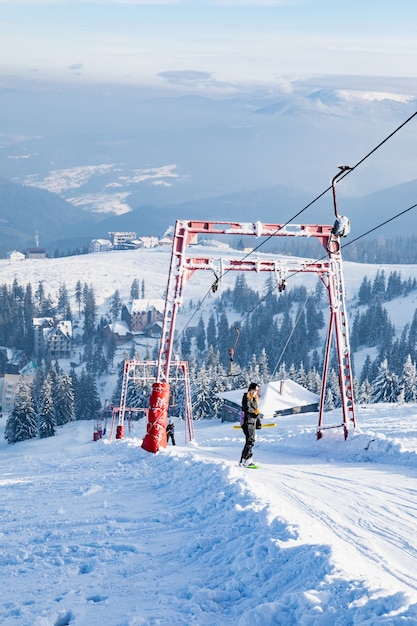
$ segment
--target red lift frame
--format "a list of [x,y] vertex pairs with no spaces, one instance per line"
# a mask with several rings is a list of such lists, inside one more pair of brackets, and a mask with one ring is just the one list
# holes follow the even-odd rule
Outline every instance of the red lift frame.
[[[157,361],[144,361],[132,359],[127,359],[124,363],[124,367],[120,402],[119,406],[113,408],[109,439],[113,441],[115,426],[116,426],[115,439],[122,439],[124,436],[124,424],[126,411],[145,411],[148,422],[149,409],[142,408],[138,409],[126,407],[128,387],[129,383],[138,380],[155,382],[156,378],[156,373]],[[189,382],[189,377],[188,362],[177,360],[171,363],[171,368],[176,368],[176,377],[177,381],[183,381],[184,385],[185,403],[185,421],[186,425],[185,436],[185,444],[194,440],[194,431],[192,418],[191,397]],[[182,376],[178,377],[178,370],[181,370]]]
[[[231,271],[273,271],[278,275],[302,272],[310,272],[318,275],[327,289],[329,298],[330,316],[323,369],[317,438],[321,438],[323,429],[343,427],[345,439],[348,435],[349,424],[356,426],[348,327],[346,313],[345,294],[340,247],[340,238],[332,233],[332,225],[299,225],[295,224],[247,223],[220,221],[176,220],[166,297],[162,331],[157,368],[157,382],[169,383],[169,371],[172,357],[175,327],[178,310],[182,303],[184,285],[196,270],[210,270],[215,273],[217,280],[221,280],[223,273]],[[195,258],[186,255],[187,248],[192,244],[197,242],[198,235],[231,235],[265,237],[316,237],[325,250],[328,258],[317,261],[298,259],[270,259],[262,257],[250,260],[250,254],[238,259],[218,259],[202,256]],[[331,344],[335,336],[343,422],[334,426],[323,426],[324,405]]]

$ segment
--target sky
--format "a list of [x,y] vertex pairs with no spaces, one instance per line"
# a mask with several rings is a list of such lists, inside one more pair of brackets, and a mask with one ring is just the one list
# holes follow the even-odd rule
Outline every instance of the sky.
[[113,83],[219,92],[232,91],[245,85],[251,87],[281,84],[297,79],[320,75],[341,75],[417,77],[417,5],[414,0],[367,0],[352,0],[348,3],[337,0],[94,0],[89,2],[73,0],[0,0],[0,75],[46,80],[86,83]]

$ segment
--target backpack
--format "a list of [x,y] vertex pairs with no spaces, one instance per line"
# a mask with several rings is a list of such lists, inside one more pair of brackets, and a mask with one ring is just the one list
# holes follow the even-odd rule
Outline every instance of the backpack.
[[246,392],[243,394],[241,406],[243,412],[246,413],[248,409],[248,403],[247,394]]
[[247,395],[248,394],[244,393],[242,399],[240,415],[240,425],[242,426],[244,422],[245,416],[246,413],[248,408],[247,399]]

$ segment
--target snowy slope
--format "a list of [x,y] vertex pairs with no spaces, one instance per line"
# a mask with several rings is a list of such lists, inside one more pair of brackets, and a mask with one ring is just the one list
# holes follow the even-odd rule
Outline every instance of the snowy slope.
[[[184,424],[177,421],[177,445],[152,456],[139,446],[146,427],[142,420],[123,440],[92,442],[92,422],[73,423],[60,428],[55,438],[8,445],[0,432],[1,542],[0,546],[1,626],[166,626],[278,626],[417,625],[417,551],[415,529],[417,481],[417,406],[374,405],[358,410],[358,426],[345,442],[339,428],[328,432],[316,442],[317,414],[279,418],[276,428],[262,430],[254,449],[260,470],[247,470],[236,465],[244,442],[240,432],[216,420],[195,423],[195,443],[185,445]],[[338,418],[326,415],[330,422]]]
[[[195,423],[195,442],[186,446],[183,423],[177,422],[177,445],[153,456],[140,447],[145,428],[143,420],[121,442],[93,441],[93,423],[66,424],[54,438],[9,445],[3,440],[4,419],[0,420],[0,474],[1,504],[0,583],[3,591],[0,603],[0,624],[7,626],[131,626],[135,625],[212,626],[324,626],[417,624],[417,554],[415,536],[417,460],[416,406],[374,405],[357,408],[357,427],[345,443],[340,429],[328,430],[320,441],[316,441],[317,413],[280,418],[276,427],[260,431],[254,453],[261,466],[256,472],[237,467],[243,442],[241,432],[216,420]],[[16,263],[0,261],[2,283],[36,284],[43,279],[46,292],[54,296],[64,281],[72,298],[77,280],[94,285],[100,316],[106,312],[115,289],[127,300],[133,279],[145,280],[148,297],[161,297],[165,291],[170,254],[168,250],[145,250]],[[211,272],[199,272],[186,287],[178,327],[190,320],[190,302],[198,303],[210,289],[213,279]],[[345,280],[349,301],[353,298],[365,274],[371,279],[382,266],[367,266],[345,263]],[[390,304],[399,327],[413,317],[415,295]],[[417,276],[417,266],[387,267],[386,272],[397,269],[404,279]],[[247,273],[248,284],[261,290],[265,277]],[[109,378],[102,390],[102,401],[115,382]],[[327,424],[340,423],[340,414],[325,416]],[[204,304],[210,312],[217,298],[211,294]],[[234,285],[235,275],[227,275],[224,286]],[[290,280],[301,284],[303,275]]]

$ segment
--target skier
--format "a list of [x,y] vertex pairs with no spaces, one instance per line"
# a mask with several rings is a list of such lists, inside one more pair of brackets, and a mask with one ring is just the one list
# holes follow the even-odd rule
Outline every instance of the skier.
[[245,435],[245,444],[243,448],[239,465],[247,467],[253,465],[254,465],[252,457],[253,453],[253,448],[255,441],[255,437],[256,423],[259,415],[258,402],[258,385],[253,382],[249,384],[248,392],[243,395],[242,402],[242,410],[244,414],[242,429]]
[[168,422],[166,429],[167,437],[167,444],[169,441],[170,438],[172,442],[172,445],[176,445],[175,440],[175,426],[171,418]]

